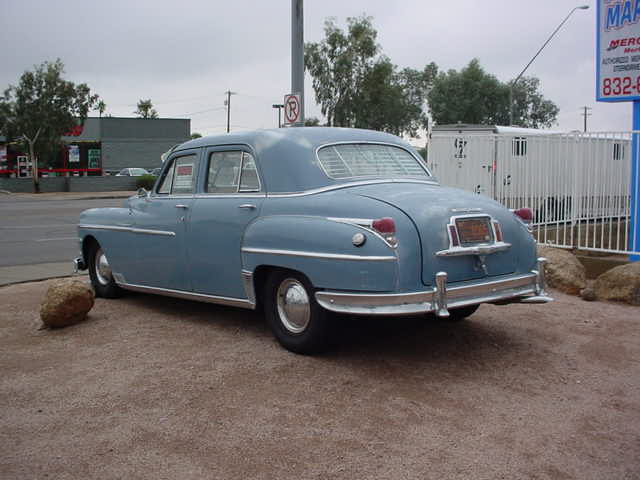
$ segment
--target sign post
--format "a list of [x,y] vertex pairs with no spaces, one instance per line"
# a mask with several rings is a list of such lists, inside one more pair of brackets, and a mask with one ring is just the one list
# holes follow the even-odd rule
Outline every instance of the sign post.
[[[635,252],[640,251],[640,181],[639,154],[640,144],[638,136],[640,131],[640,0],[598,0],[596,16],[596,101],[615,102],[628,101],[633,102],[630,195],[631,199],[630,212],[630,232],[628,249]],[[630,261],[640,261],[640,255],[634,254],[629,256]]]

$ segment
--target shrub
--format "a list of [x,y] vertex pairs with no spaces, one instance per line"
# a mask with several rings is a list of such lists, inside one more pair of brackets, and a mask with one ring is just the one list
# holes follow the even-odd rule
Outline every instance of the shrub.
[[145,188],[146,190],[150,190],[152,189],[154,185],[156,180],[156,176],[150,174],[146,174],[136,178],[136,187],[137,189],[141,188]]

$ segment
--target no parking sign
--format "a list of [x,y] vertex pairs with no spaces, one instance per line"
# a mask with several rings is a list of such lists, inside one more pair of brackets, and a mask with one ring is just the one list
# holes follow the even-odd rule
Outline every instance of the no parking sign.
[[301,113],[301,96],[298,94],[290,94],[284,96],[284,113],[285,125],[294,125],[300,121]]

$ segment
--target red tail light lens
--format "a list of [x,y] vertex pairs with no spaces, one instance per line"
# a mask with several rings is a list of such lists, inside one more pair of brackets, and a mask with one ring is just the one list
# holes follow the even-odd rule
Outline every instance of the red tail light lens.
[[382,234],[395,234],[396,230],[395,222],[392,218],[388,217],[383,218],[372,221],[372,227],[377,231]]
[[533,213],[531,209],[529,208],[524,207],[516,210],[515,209],[513,213],[519,217],[526,223],[531,223],[533,220]]
[[460,246],[460,244],[458,234],[455,225],[449,225],[449,229],[451,241],[451,246]]
[[384,217],[379,219],[373,220],[371,224],[372,228],[382,235],[389,245],[395,247],[397,244],[397,240],[395,236],[396,231],[396,227],[395,222],[392,218],[388,217]]

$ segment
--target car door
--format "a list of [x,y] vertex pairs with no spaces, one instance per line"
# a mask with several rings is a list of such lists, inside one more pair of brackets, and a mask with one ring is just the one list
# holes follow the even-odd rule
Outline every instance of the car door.
[[189,251],[189,269],[194,292],[199,293],[234,298],[246,298],[241,275],[242,266],[240,249],[243,235],[248,224],[258,216],[265,196],[255,158],[248,146],[227,146],[208,149],[203,157],[205,164],[204,172],[203,193],[197,195],[192,209],[188,233]]
[[190,212],[194,199],[200,156],[199,148],[174,153],[168,160],[153,192],[145,198],[137,199],[132,209],[135,238],[135,248],[137,252],[137,267],[134,282],[145,286],[184,291],[191,291],[191,285],[187,272],[186,235]]

